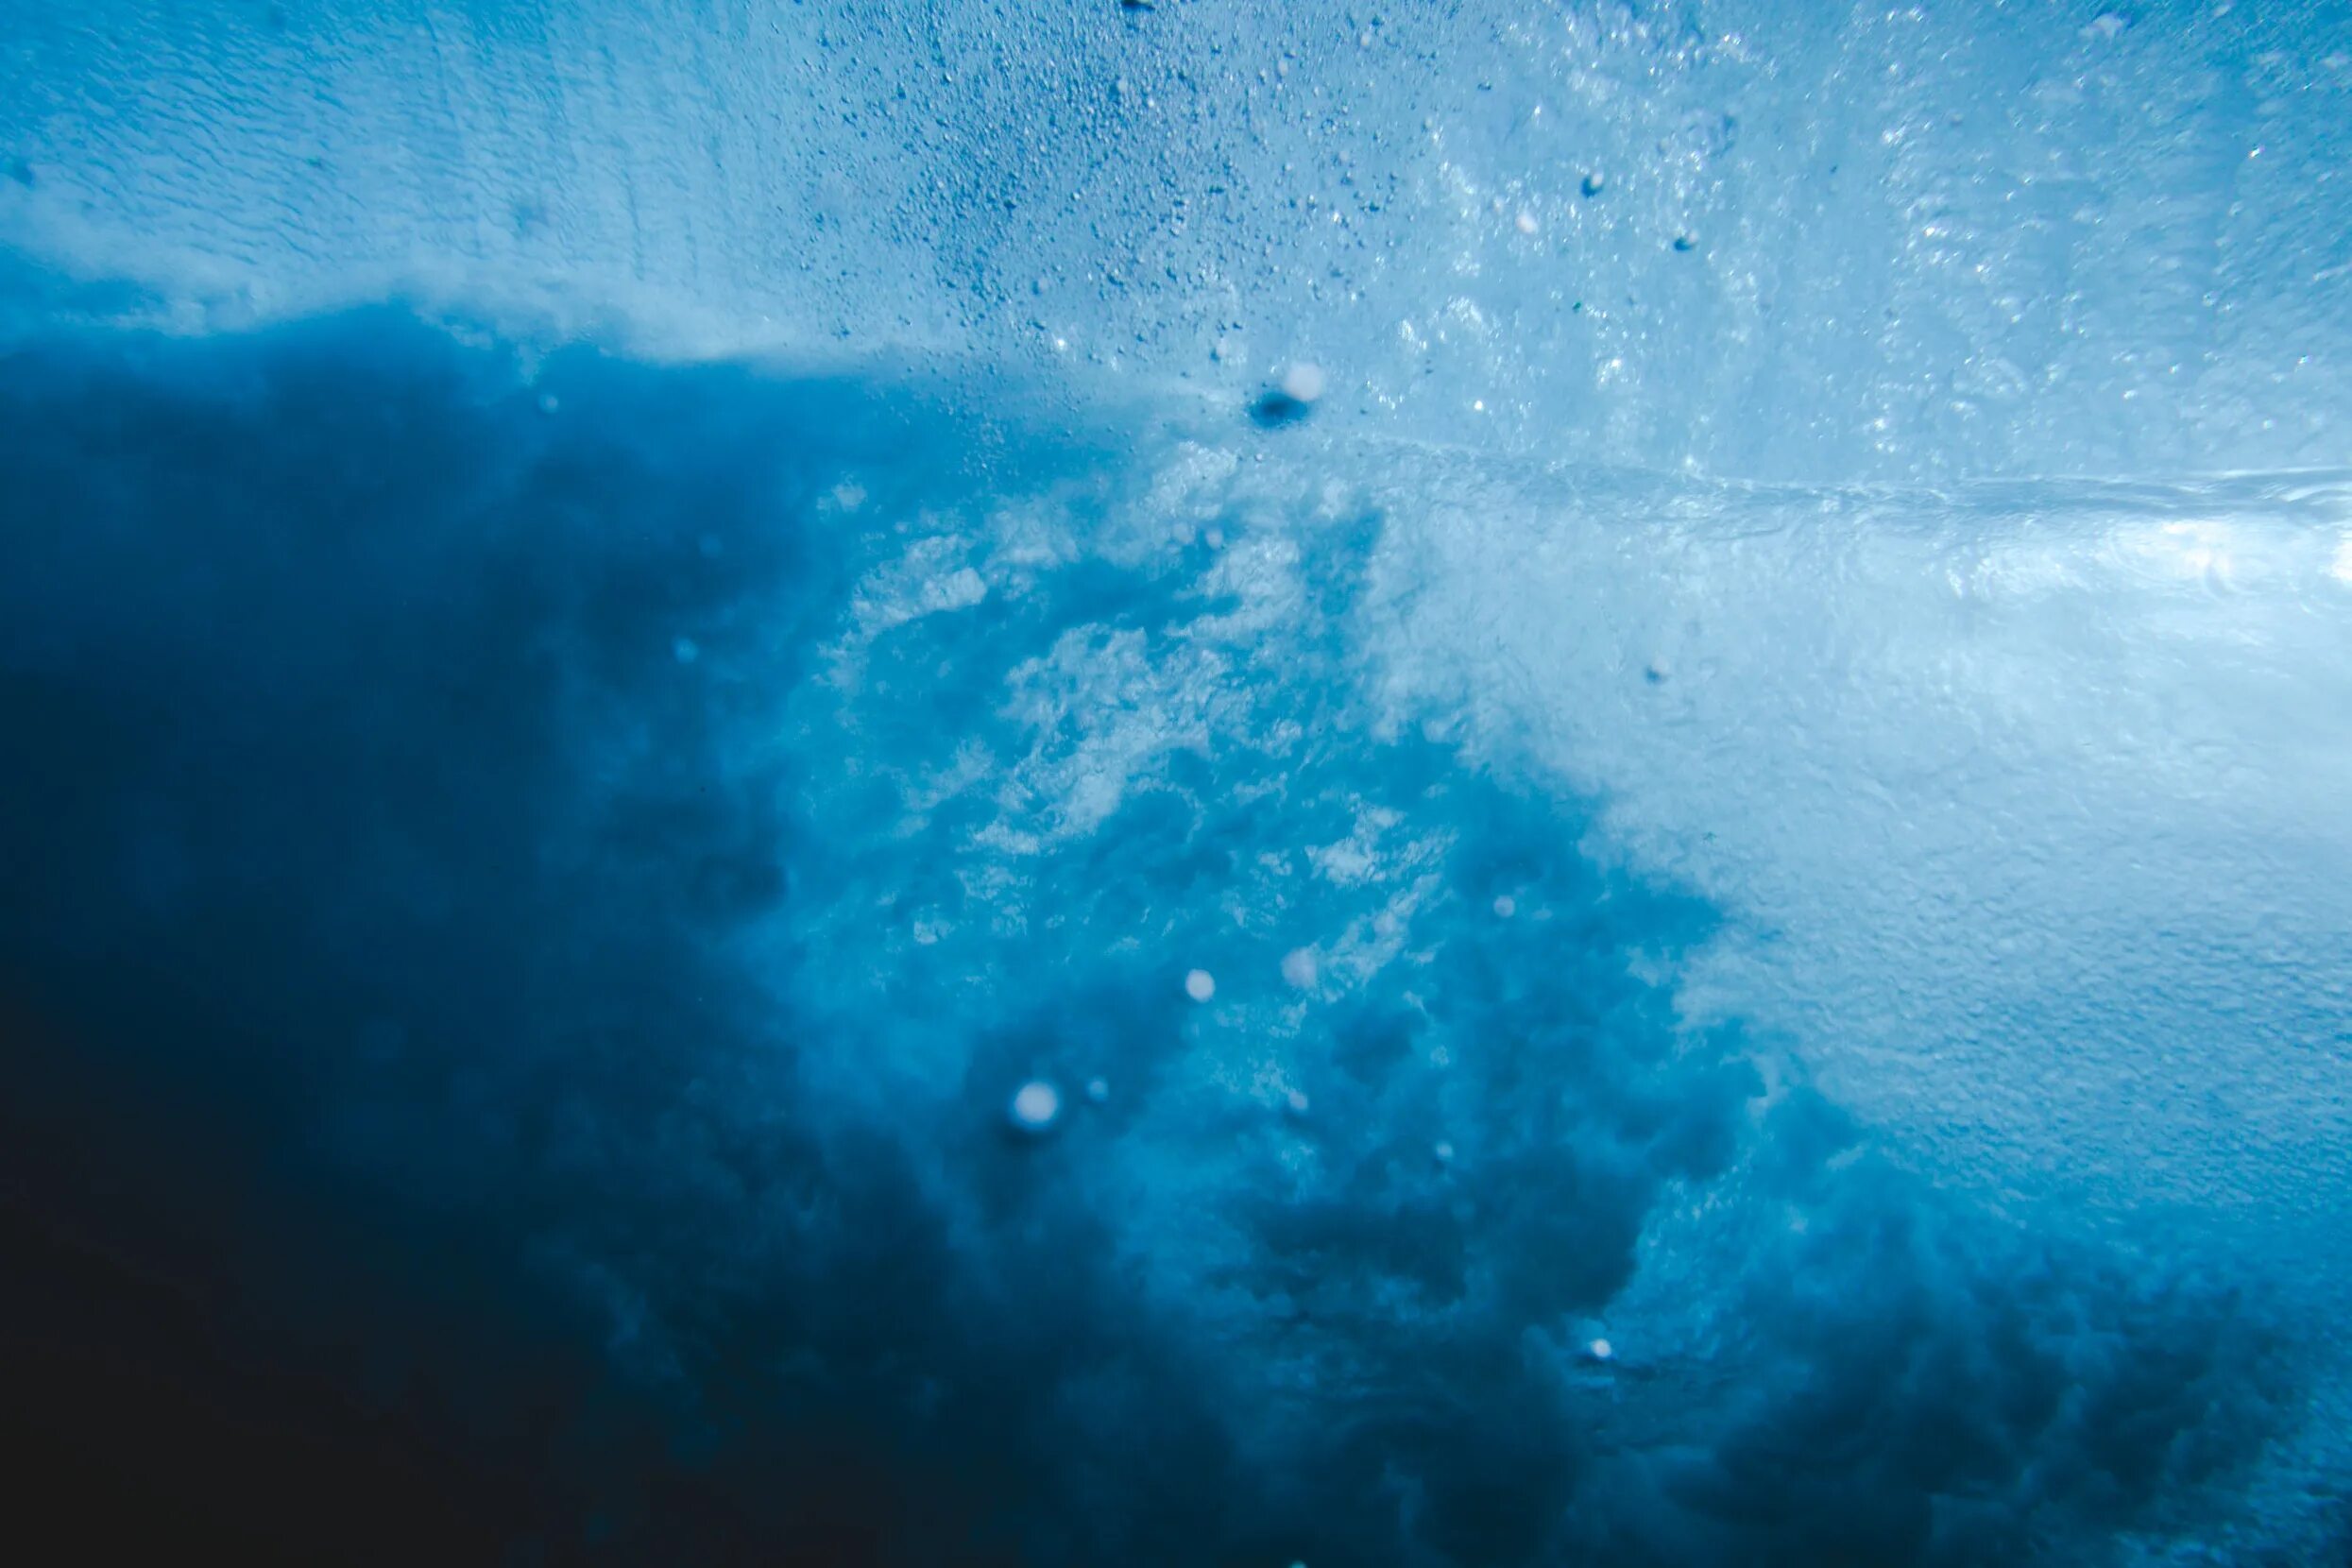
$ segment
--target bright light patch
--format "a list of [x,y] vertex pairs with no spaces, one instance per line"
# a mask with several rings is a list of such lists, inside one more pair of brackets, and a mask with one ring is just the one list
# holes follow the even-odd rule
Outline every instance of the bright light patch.
[[2234,573],[2234,530],[2225,521],[2201,520],[2167,522],[2138,539],[2138,553],[2162,572],[2186,580],[2204,580],[2226,586]]

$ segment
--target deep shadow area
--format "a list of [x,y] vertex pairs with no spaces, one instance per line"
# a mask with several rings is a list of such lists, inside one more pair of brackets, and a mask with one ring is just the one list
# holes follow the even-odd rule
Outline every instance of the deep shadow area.
[[[511,370],[387,315],[201,349],[133,341],[33,349],[6,365],[6,653],[0,707],[25,763],[0,779],[0,972],[7,1035],[6,1217],[20,1271],[5,1305],[9,1421],[36,1463],[26,1494],[97,1558],[210,1542],[246,1560],[499,1560],[537,1541],[557,1556],[601,1529],[610,1465],[682,1490],[662,1511],[698,1519],[686,1538],[724,1540],[726,1513],[667,1465],[654,1418],[616,1392],[597,1331],[520,1247],[553,1195],[533,1182],[563,1095],[656,1108],[675,1103],[723,1024],[697,933],[781,895],[781,839],[767,776],[712,784],[712,711],[680,687],[677,640],[691,632],[726,656],[725,611],[756,582],[766,619],[739,638],[793,638],[795,608],[837,588],[797,530],[816,465],[902,450],[911,415],[829,389],[767,389],[756,422],[734,418],[741,377],[624,374],[585,357],[524,388]],[[617,767],[605,751],[644,723],[661,754]],[[778,422],[826,444],[775,459],[758,449]],[[603,394],[556,425],[567,374]],[[585,1442],[605,1457],[559,1483],[565,1447]],[[853,1464],[829,1506],[861,1520]],[[609,769],[592,807],[584,771]]]

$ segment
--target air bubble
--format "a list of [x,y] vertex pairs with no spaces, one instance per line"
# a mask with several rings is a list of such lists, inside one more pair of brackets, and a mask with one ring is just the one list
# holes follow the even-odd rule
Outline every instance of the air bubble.
[[1054,1085],[1045,1080],[1032,1080],[1021,1085],[1012,1098],[1008,1109],[1009,1117],[1015,1130],[1033,1134],[1048,1131],[1058,1119],[1061,1110],[1061,1095]]

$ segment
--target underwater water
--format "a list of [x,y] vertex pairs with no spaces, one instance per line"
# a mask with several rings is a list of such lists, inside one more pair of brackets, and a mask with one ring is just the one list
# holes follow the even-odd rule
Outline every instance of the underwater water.
[[11,7],[0,118],[0,1348],[15,1525],[77,1561],[959,1564],[2321,1564],[2352,1561],[2352,19],[2328,5],[1947,8],[1145,6],[287,5]]

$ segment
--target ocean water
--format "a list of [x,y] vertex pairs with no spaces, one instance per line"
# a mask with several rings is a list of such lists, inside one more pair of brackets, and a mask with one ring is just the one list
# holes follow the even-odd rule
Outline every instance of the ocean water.
[[2352,1434],[2342,1318],[2352,1229],[2352,214],[2341,181],[2352,27],[2331,9],[1957,7],[1783,20],[1750,7],[1286,8],[1166,1],[1016,15],[890,7],[25,9],[0,81],[0,1112],[1,1338],[15,1521],[67,1561],[962,1564],[2326,1564],[2352,1559]]

